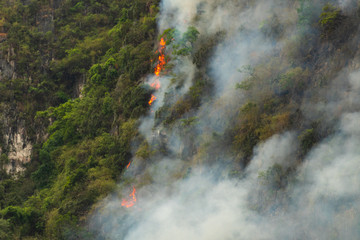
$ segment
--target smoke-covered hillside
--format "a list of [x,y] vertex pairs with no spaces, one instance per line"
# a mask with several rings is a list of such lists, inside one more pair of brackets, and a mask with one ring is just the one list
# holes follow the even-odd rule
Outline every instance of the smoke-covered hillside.
[[[331,1],[319,0],[182,0],[92,1],[22,2],[1,0],[0,29],[3,33],[0,80],[2,124],[0,195],[0,239],[155,239],[159,240],[176,239],[360,239],[360,149],[360,2],[356,0]],[[25,151],[24,159],[17,157]]]

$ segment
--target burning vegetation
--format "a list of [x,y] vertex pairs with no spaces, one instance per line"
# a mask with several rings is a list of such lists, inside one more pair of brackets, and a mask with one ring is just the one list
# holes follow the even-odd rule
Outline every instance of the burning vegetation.
[[[159,50],[156,52],[160,54],[159,55],[157,64],[154,70],[156,77],[154,81],[149,85],[156,90],[160,89],[161,85],[160,80],[160,74],[163,70],[166,64],[165,57],[166,42],[165,41],[162,37],[159,43]],[[135,205],[136,199],[135,194],[136,190],[134,186],[133,188],[133,192],[129,195],[130,199],[130,200],[123,199],[121,205],[124,207],[129,208]],[[151,106],[157,98],[154,94],[151,94],[151,98],[148,103]],[[131,164],[131,160],[126,167],[128,169]]]
[[[166,43],[163,37],[160,41],[159,44],[159,49],[155,52],[159,54],[157,63],[155,68],[154,71],[155,76],[156,76],[152,83],[150,83],[150,85],[153,89],[158,90],[159,90],[161,86],[160,79],[160,74],[163,70],[165,66],[166,62],[165,57]],[[151,98],[148,103],[149,103],[150,107],[157,98],[152,93]]]
[[129,194],[129,198],[127,199],[123,199],[121,203],[121,206],[128,208],[133,207],[137,200],[136,199],[135,192],[136,194],[136,189],[134,186],[133,189],[131,193]]

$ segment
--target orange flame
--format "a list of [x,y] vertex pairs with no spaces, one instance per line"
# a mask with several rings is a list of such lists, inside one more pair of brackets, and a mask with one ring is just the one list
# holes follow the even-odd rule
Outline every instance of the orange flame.
[[[166,63],[165,56],[165,52],[166,42],[163,37],[160,41],[160,46],[157,52],[155,53],[159,53],[158,62],[154,70],[154,74],[158,77],[159,77],[162,70],[163,70]],[[161,85],[159,79],[160,78],[156,78],[153,83],[150,84],[150,86],[156,90],[160,89]],[[151,107],[152,103],[156,100],[156,97],[153,95],[151,95],[151,99],[150,99],[149,104]]]
[[129,195],[130,199],[128,200],[123,199],[121,205],[127,208],[129,208],[133,206],[134,206],[134,205],[136,201],[136,195],[135,197],[136,190],[134,186],[133,189],[133,190],[131,194]]
[[160,43],[160,47],[158,51],[160,54],[158,58],[158,63],[156,67],[154,72],[156,76],[159,76],[161,71],[162,71],[165,65],[166,64],[164,51],[166,46],[166,43],[164,39],[165,38],[161,38]]
[[150,86],[157,90],[161,87],[159,79],[155,79],[153,83],[150,84]]
[[157,99],[152,93],[150,101],[148,102],[151,107],[152,103]]
[[163,39],[165,38],[161,38],[160,43],[160,44],[163,48],[166,44],[165,40]]

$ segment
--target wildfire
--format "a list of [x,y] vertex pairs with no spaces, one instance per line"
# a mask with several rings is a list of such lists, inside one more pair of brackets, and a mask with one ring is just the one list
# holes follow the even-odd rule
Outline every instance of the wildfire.
[[[165,56],[166,40],[165,42],[164,38],[161,38],[159,45],[160,45],[159,50],[155,52],[158,53],[159,53],[158,62],[154,70],[154,74],[158,77],[154,80],[154,82],[149,85],[156,90],[158,90],[161,86],[159,78],[160,76],[161,71],[163,70],[166,63]],[[156,99],[156,98],[153,94],[149,102],[150,107],[152,104]]]
[[160,47],[158,51],[159,54],[157,66],[155,68],[155,72],[154,72],[156,76],[159,76],[164,67],[166,63],[165,59],[165,55],[164,51],[166,46],[166,42],[165,42],[164,38],[161,38],[160,43]]
[[123,199],[121,205],[124,207],[129,208],[133,206],[134,206],[134,205],[136,201],[136,195],[135,197],[136,190],[134,186],[133,189],[133,190],[131,194],[129,195],[130,199],[128,200]]
[[161,87],[159,79],[155,79],[153,83],[150,84],[150,86],[154,88],[156,90],[157,90]]
[[165,47],[166,43],[164,39],[165,38],[161,38],[160,45],[163,47]]
[[[165,56],[166,41],[162,37],[159,44],[160,45],[159,50],[155,52],[159,54],[158,61],[156,66],[154,70],[155,75],[157,76],[154,81],[154,82],[149,85],[156,90],[158,90],[161,86],[159,78],[160,76],[161,71],[163,70],[166,63]],[[135,195],[136,191],[135,187],[133,187],[133,191],[129,195],[130,198],[126,199],[122,199],[121,206],[128,208],[132,207],[137,202],[136,197]],[[152,103],[157,99],[152,93],[150,101],[148,103],[151,107]],[[130,166],[131,164],[131,161],[130,161],[127,166],[127,170]]]
[[152,93],[150,101],[148,102],[151,107],[152,103],[156,100],[156,98]]

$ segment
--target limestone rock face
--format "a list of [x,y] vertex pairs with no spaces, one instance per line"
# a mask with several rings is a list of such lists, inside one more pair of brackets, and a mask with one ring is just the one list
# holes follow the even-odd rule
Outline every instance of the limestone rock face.
[[[22,109],[10,99],[8,101],[0,103],[0,154],[6,154],[8,160],[3,166],[6,171],[11,174],[15,174],[23,172],[25,169],[24,165],[30,162],[34,143],[38,141],[43,141],[46,137],[41,128],[36,130],[36,136],[29,137],[28,130],[28,123],[26,126],[24,119],[21,115]],[[15,58],[16,54],[14,49],[11,44],[7,47],[0,48],[0,82],[4,82],[13,80],[17,78],[26,78],[26,76],[20,76],[17,72],[17,64]],[[36,23],[38,30],[44,33],[54,31],[54,11],[59,6],[61,1],[57,0],[51,0],[47,6],[43,5],[36,17]],[[0,15],[0,46],[5,46],[5,42],[7,41],[7,33]],[[46,58],[42,59],[44,66],[48,66],[50,61],[54,58],[53,54],[51,53]],[[31,77],[29,77],[29,81],[31,82]],[[28,3],[26,0],[24,4]]]
[[27,139],[25,131],[25,128],[18,128],[17,132],[12,133],[9,135],[5,135],[5,139],[8,145],[9,152],[8,153],[8,157],[9,161],[7,165],[5,165],[5,168],[8,173],[12,173],[13,174],[18,173],[23,171],[24,169],[23,165],[29,162],[30,162],[31,158],[32,150],[33,147],[29,140]]
[[7,56],[4,56],[1,51],[0,54],[0,81],[3,81],[7,79],[12,79],[16,78],[15,67],[15,63],[14,61],[10,59],[13,54],[14,56],[14,49],[12,48],[11,47],[8,51],[8,52]]
[[[1,102],[0,113],[1,114],[0,121],[1,126],[0,153],[6,153],[9,161],[6,163],[4,167],[7,172],[13,174],[19,173],[24,171],[24,164],[30,162],[31,158],[32,150],[32,144],[30,140],[27,136],[24,121],[20,120],[19,115],[21,111],[15,105],[10,102]],[[7,55],[5,57],[0,51],[0,81],[8,81],[17,78],[15,63],[10,57],[14,54],[14,49],[10,48]]]

